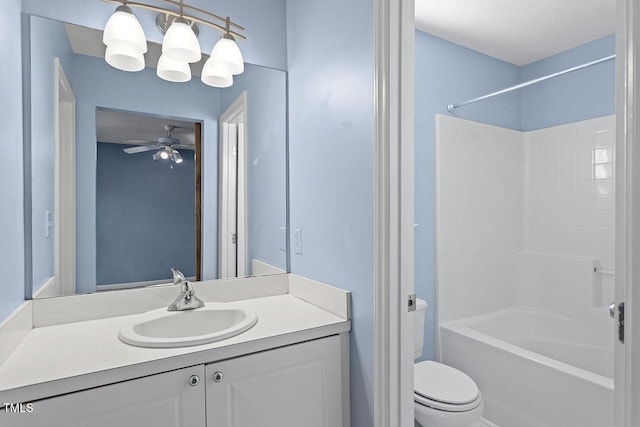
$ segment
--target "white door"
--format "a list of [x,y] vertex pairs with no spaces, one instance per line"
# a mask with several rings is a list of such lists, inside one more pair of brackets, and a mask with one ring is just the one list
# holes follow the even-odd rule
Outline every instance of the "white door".
[[207,427],[341,427],[343,422],[340,337],[335,336],[254,354],[206,366],[206,395]]
[[414,291],[414,90],[415,0],[375,0],[376,105],[375,160],[375,339],[375,377],[374,418],[376,427],[408,427],[414,425],[413,395],[413,338],[411,317],[409,297]]
[[[162,427],[205,427],[205,408],[204,365],[197,366],[119,383],[34,402],[30,413],[0,413],[0,425],[10,427],[139,427],[145,426]],[[192,377],[197,377],[199,381],[193,386]]]
[[615,337],[615,425],[640,425],[640,333],[640,317],[637,313],[636,300],[640,294],[640,152],[638,145],[638,135],[640,135],[640,121],[636,112],[638,108],[637,103],[640,98],[640,91],[636,83],[640,72],[636,47],[640,45],[640,8],[636,0],[617,0],[618,18],[616,37],[616,110],[617,114],[616,173],[616,280],[616,300],[614,304],[615,327],[613,332],[616,336],[620,334],[621,304],[624,303],[624,342],[619,335]]
[[225,112],[220,116],[220,167],[219,232],[219,258],[220,278],[242,277],[246,276],[246,211],[245,187],[246,113],[246,92],[243,92]]
[[76,209],[75,197],[76,187],[76,164],[75,159],[76,145],[76,116],[75,112],[76,100],[59,58],[55,58],[55,117],[55,205],[54,209],[55,281],[57,289],[56,296],[75,295],[76,287],[75,279],[76,267],[75,227]]

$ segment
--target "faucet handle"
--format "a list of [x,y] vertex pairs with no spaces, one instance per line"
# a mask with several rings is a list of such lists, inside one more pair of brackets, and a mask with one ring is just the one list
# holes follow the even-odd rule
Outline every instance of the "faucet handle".
[[185,277],[182,272],[177,269],[173,268],[171,268],[171,269],[173,276],[173,283],[176,284],[180,284],[184,282],[186,280]]

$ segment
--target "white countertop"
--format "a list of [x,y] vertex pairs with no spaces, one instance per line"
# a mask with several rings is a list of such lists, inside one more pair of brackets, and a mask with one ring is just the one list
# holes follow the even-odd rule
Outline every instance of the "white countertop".
[[135,347],[122,343],[117,336],[120,326],[136,315],[128,315],[33,328],[0,366],[0,402],[24,402],[121,381],[203,363],[207,363],[348,331],[350,330],[350,321],[289,294],[272,296],[234,301],[234,305],[252,309],[258,314],[258,322],[253,328],[237,336],[218,342],[196,346],[164,349]]

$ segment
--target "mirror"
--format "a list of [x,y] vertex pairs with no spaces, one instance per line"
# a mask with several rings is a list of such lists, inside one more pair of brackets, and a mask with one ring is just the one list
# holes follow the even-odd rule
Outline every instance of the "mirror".
[[[286,233],[287,221],[286,202],[286,72],[245,63],[245,73],[235,76],[232,87],[220,89],[204,85],[198,75],[206,58],[192,66],[193,79],[186,83],[171,83],[157,78],[155,68],[149,66],[161,45],[150,41],[146,69],[133,74],[113,69],[105,62],[101,31],[36,16],[28,16],[29,30],[24,32],[30,65],[26,78],[25,102],[31,109],[27,127],[31,139],[32,287],[34,297],[58,296],[135,287],[170,282],[170,267],[176,267],[196,281],[287,272]],[[185,161],[177,164],[174,151]]]

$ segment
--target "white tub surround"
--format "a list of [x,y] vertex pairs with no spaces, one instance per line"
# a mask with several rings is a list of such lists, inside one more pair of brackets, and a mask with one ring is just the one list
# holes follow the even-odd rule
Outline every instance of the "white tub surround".
[[615,184],[615,116],[607,116],[529,132],[520,132],[446,116],[437,116],[437,256],[438,340],[440,361],[464,371],[476,381],[485,399],[485,418],[503,426],[589,426],[613,424],[613,353],[615,324],[609,316],[607,305],[614,300],[614,275],[595,272],[594,267],[612,272],[614,268]]
[[492,313],[445,323],[441,328],[441,358],[471,376],[478,385],[485,400],[485,417],[500,426],[545,427],[598,426],[613,425],[613,403],[612,340],[604,339],[611,336],[598,333],[613,326],[603,318],[580,322],[550,312],[524,307],[514,307]]
[[[342,335],[343,348],[348,342],[350,293],[296,276],[286,275],[194,283],[196,294],[205,301],[220,302],[234,301],[235,305],[255,311],[259,320],[254,327],[240,335],[214,343],[189,347],[157,349],[135,347],[122,343],[118,338],[118,331],[122,325],[136,314],[167,306],[180,293],[175,285],[154,288],[67,297],[27,302],[18,316],[19,326],[14,326],[14,321],[7,321],[0,330],[0,337],[10,333],[23,339],[14,339],[13,349],[0,366],[0,402],[25,402],[128,380],[184,367],[213,362],[333,335]],[[23,326],[29,310],[33,310],[33,328],[26,332]],[[348,345],[343,350],[343,358],[348,356]],[[290,280],[296,284],[290,288]]]
[[438,316],[441,323],[519,305],[533,305],[565,315],[588,309],[604,310],[613,299],[613,277],[593,273],[593,262],[608,270],[614,269],[615,116],[607,116],[529,132],[521,132],[447,116],[436,115],[437,181],[437,270]]

